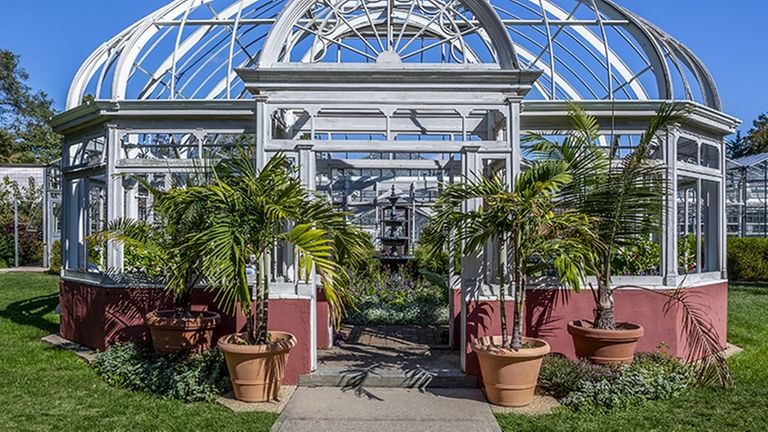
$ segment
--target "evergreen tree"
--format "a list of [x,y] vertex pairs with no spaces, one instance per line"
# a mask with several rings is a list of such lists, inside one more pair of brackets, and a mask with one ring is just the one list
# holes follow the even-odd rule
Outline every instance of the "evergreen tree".
[[736,138],[727,143],[727,152],[729,158],[737,158],[761,153],[768,152],[768,113],[761,114],[753,121],[752,128],[747,132],[746,136],[742,136],[741,132],[737,133]]
[[0,163],[47,163],[60,157],[60,137],[50,128],[49,121],[55,113],[53,100],[43,91],[33,91],[27,83],[30,75],[20,65],[20,57],[9,50],[0,50]]

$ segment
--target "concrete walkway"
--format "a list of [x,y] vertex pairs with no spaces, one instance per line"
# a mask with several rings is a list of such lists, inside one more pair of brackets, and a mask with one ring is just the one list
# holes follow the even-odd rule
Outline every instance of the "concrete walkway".
[[0,269],[0,273],[43,273],[48,271],[48,268],[40,267],[15,267],[9,268]]
[[480,389],[433,389],[423,392],[413,389],[377,388],[365,389],[315,388],[298,388],[271,431],[276,432],[398,432],[402,431],[437,432],[499,432],[500,429]]

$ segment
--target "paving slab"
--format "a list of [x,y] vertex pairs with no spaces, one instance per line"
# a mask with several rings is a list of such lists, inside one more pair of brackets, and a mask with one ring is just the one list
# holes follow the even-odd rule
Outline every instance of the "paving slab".
[[0,273],[44,273],[49,271],[49,268],[45,267],[15,267],[9,268],[0,269]]
[[556,398],[542,393],[535,395],[531,404],[524,407],[504,407],[490,404],[493,414],[510,414],[532,416],[549,415],[557,408],[562,406]]
[[235,412],[269,412],[279,414],[283,411],[296,390],[297,386],[282,386],[276,400],[259,403],[250,403],[239,401],[234,398],[234,394],[230,392],[217,398],[218,403]]
[[86,361],[89,364],[93,364],[96,359],[96,351],[78,344],[62,337],[58,334],[52,334],[42,338],[41,342],[57,348],[71,351],[79,357]]
[[408,431],[431,432],[501,432],[490,407],[479,389],[433,389],[427,390],[383,388],[347,390],[336,388],[307,388],[299,387],[271,431],[276,432],[361,432],[393,432]]

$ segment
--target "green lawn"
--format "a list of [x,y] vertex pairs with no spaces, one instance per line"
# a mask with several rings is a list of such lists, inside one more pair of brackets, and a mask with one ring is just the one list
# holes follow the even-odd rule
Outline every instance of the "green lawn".
[[[41,337],[57,331],[58,318],[54,312],[57,301],[57,277],[27,274],[0,274],[0,408],[0,431],[7,431],[88,431],[161,430],[165,431],[222,430],[268,431],[275,419],[275,415],[259,413],[237,414],[215,404],[186,404],[108,387],[80,359],[68,352],[48,347],[38,342]],[[672,403],[653,403],[637,409],[600,415],[564,412],[542,417],[500,416],[499,421],[505,431],[686,431],[768,431],[768,286],[732,286],[730,300],[729,340],[747,350],[730,360],[736,384],[733,390],[700,390]]]
[[509,415],[497,417],[504,431],[623,431],[742,431],[768,431],[768,286],[732,285],[729,300],[729,341],[745,349],[744,353],[735,356],[729,360],[736,386],[729,390],[697,390],[682,398],[670,403],[652,403],[636,409],[599,415],[574,413],[565,411],[536,418]]
[[40,338],[58,330],[58,317],[54,312],[58,299],[58,277],[33,274],[0,274],[0,431],[195,431],[200,430],[225,431],[268,431],[276,419],[275,415],[263,413],[234,413],[216,404],[187,404],[109,387],[96,376],[83,361],[69,352],[48,347],[40,343]]

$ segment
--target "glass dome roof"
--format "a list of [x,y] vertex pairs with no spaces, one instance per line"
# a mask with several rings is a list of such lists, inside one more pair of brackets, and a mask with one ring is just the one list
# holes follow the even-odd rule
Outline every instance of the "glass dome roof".
[[134,24],[100,46],[81,67],[72,83],[66,108],[77,107],[88,94],[99,100],[186,100],[239,99],[250,97],[235,69],[264,66],[266,61],[306,63],[337,62],[496,64],[501,66],[544,71],[527,100],[690,100],[721,110],[717,89],[706,67],[689,49],[652,24],[609,0],[490,0],[490,9],[484,0],[176,0]]

